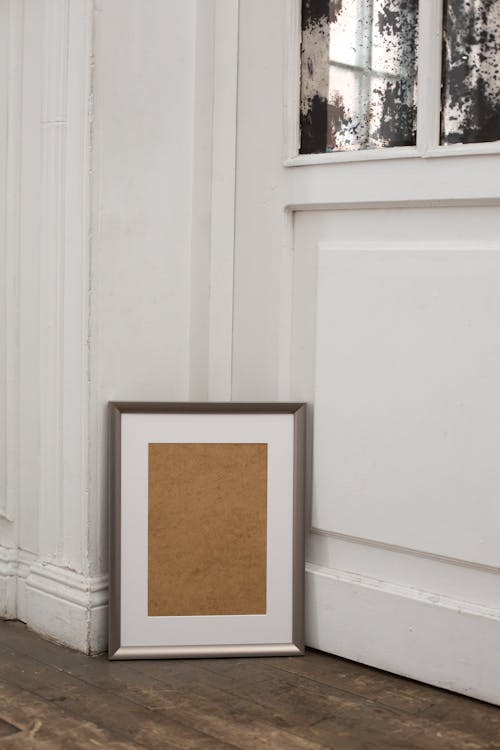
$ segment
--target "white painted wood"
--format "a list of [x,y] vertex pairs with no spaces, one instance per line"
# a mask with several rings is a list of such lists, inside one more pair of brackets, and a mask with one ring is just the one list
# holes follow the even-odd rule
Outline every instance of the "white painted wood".
[[[477,291],[488,290],[467,277],[472,265],[481,276],[490,262],[496,263],[496,250],[500,227],[497,207],[428,207],[391,209],[382,205],[377,210],[365,209],[297,213],[295,227],[294,310],[292,372],[292,397],[315,400],[315,420],[319,419],[319,406],[315,396],[315,340],[318,275],[316,246],[322,242],[339,249],[337,254],[350,257],[373,251],[370,262],[375,262],[390,225],[390,245],[395,256],[402,255],[404,246],[431,257],[428,247],[442,247],[435,258],[445,254],[452,258],[458,257],[458,267],[465,247],[468,269],[460,284],[471,285],[459,300],[459,307],[450,305],[449,289],[453,289],[455,273],[437,274],[434,289],[433,305],[447,303],[435,318],[437,333],[433,327],[428,336],[429,344],[444,326],[455,332],[445,343],[440,353],[442,365],[448,367],[452,361],[450,356],[460,356],[457,366],[451,374],[450,388],[466,390],[466,398],[470,398],[467,381],[471,357],[463,358],[470,345],[476,346],[479,340],[488,346],[488,337],[481,332],[478,341],[463,338],[464,350],[452,352],[458,344],[461,326],[469,322],[470,310],[467,306],[474,299],[481,310],[483,301]],[[443,537],[441,545],[432,551],[421,549],[434,529],[427,530],[423,513],[418,522],[420,530],[419,547],[411,549],[404,545],[404,536],[411,528],[406,511],[398,524],[398,515],[406,508],[404,500],[389,513],[385,497],[379,502],[384,511],[384,533],[393,533],[393,543],[377,539],[370,526],[370,533],[342,533],[336,519],[323,531],[315,530],[308,540],[308,560],[323,569],[348,572],[354,576],[377,578],[384,582],[421,591],[438,598],[444,596],[458,601],[495,609],[498,605],[498,565],[476,562],[470,553],[472,537],[463,520],[454,524],[452,534]],[[359,646],[357,599],[351,597],[352,606],[345,614],[345,622],[353,622],[351,641],[346,633],[336,641],[338,609],[345,604],[340,588],[336,585],[321,588],[318,609],[316,636],[323,647],[351,658]],[[469,513],[484,539],[490,534],[491,512],[495,513],[495,503],[482,505],[475,494],[468,501],[463,492],[451,507],[448,515],[454,522],[460,514]],[[496,690],[492,675],[484,677],[488,663],[485,652],[478,651],[476,663],[468,663],[467,690],[478,696]],[[421,627],[418,656],[422,668],[427,664],[444,617],[439,609],[436,613],[425,618]],[[357,410],[357,390],[354,385],[343,394],[352,410],[352,424],[359,424],[359,445],[365,440],[366,428],[365,422],[366,406],[360,414]],[[370,654],[363,653],[355,657],[399,672],[397,657],[389,665],[390,653],[377,649],[378,640],[372,640],[374,644]],[[427,362],[423,360],[415,372],[401,379],[412,392],[421,386],[421,380],[432,386],[432,372],[420,380]],[[360,329],[348,316],[338,315],[331,332],[332,350],[335,342],[335,326],[352,326],[351,333],[353,343],[360,334]],[[406,318],[401,314],[412,302],[404,300],[406,307],[399,308],[398,319],[393,315],[382,332],[389,338],[395,326],[404,325]],[[480,422],[479,432],[461,435],[472,444],[474,440],[488,452],[490,446]],[[364,389],[369,392],[372,385],[373,366],[357,371],[354,377],[362,380]],[[427,517],[434,519],[453,498],[446,494],[439,496]],[[376,312],[378,316],[387,314],[391,287],[381,281],[385,295]],[[326,292],[332,305],[339,304],[340,276]],[[386,604],[381,596],[380,607],[375,609],[375,633],[382,625]],[[495,398],[495,384],[490,391],[482,388],[485,380],[481,377],[481,388],[476,388],[472,397]],[[420,272],[412,285],[413,301],[427,284]],[[405,595],[398,605],[412,618],[420,617]],[[463,541],[454,558],[446,544],[456,536]],[[363,524],[365,515],[373,510],[371,499],[362,509],[354,523]],[[446,650],[443,636],[443,653],[449,657],[448,663],[454,665],[457,658],[457,648]],[[490,332],[495,337],[494,313],[491,307],[486,315]],[[384,433],[384,423],[378,425],[379,440],[374,445],[375,452],[380,449]],[[427,338],[413,336],[414,343],[426,352]],[[498,545],[492,533],[487,553],[494,556]],[[330,502],[313,507],[313,512],[331,512]],[[350,304],[353,291],[349,286],[340,293]],[[355,284],[362,283],[370,265],[355,277]],[[451,403],[444,397],[437,400],[439,410]],[[352,512],[348,502],[340,506],[340,514]],[[421,670],[413,670],[414,677],[430,680]],[[335,461],[335,451],[326,451],[329,465]],[[396,619],[390,625],[395,638],[400,620]],[[453,688],[461,691],[460,680],[465,676],[461,671]],[[426,457],[425,444],[418,449],[419,460]],[[471,619],[467,637],[472,638],[475,619]],[[383,368],[383,348],[375,368]],[[428,440],[439,439],[440,435],[431,431]],[[385,374],[389,380],[395,376],[390,367]],[[414,402],[410,398],[403,406],[411,409]],[[359,481],[360,472],[353,472],[353,482]],[[329,393],[337,392],[333,383],[328,384]],[[419,249],[415,250],[416,235],[420,238]],[[356,310],[362,315],[365,308],[358,305]],[[431,679],[441,684],[442,675]],[[336,253],[325,249],[324,254],[332,256]],[[336,429],[336,420],[331,420],[332,431]],[[448,288],[448,292],[438,286],[443,282]],[[373,398],[369,408],[378,408]],[[416,488],[410,484],[407,491],[414,492]],[[388,473],[388,488],[393,475]],[[404,673],[411,674],[407,663]],[[458,469],[467,471],[467,463]],[[494,492],[494,483],[486,487]],[[367,324],[371,325],[367,307]],[[492,404],[488,400],[487,415]],[[375,338],[375,343],[380,345],[380,338]],[[447,316],[448,306],[453,314]]]
[[[131,1],[104,0],[96,8],[91,0],[49,0],[45,3],[26,0],[23,32],[25,41],[22,77],[15,94],[22,98],[21,247],[20,258],[20,428],[19,550],[7,548],[0,574],[1,607],[8,616],[16,615],[43,634],[89,653],[104,649],[106,641],[106,594],[107,440],[105,406],[109,398],[183,400],[191,393],[208,393],[208,333],[210,237],[212,91],[214,40],[207,32],[213,20],[213,7],[195,0],[177,8],[159,1],[147,4]],[[173,30],[165,46],[164,28]],[[0,544],[9,542],[1,528]]]
[[[0,276],[2,283],[0,290],[0,350],[1,354],[0,365],[0,386],[1,390],[0,409],[0,424],[2,425],[0,435],[0,519],[8,520],[7,496],[7,433],[6,422],[7,400],[7,368],[8,356],[7,333],[7,245],[5,233],[2,233],[0,251]],[[7,37],[9,20],[8,3],[4,1],[0,5],[0,104],[2,111],[8,111],[8,50]],[[0,118],[0,166],[1,174],[5,175],[7,171],[8,147],[8,132],[6,118]],[[3,179],[0,182],[0,218],[2,227],[6,227],[7,180]]]
[[22,152],[21,169],[19,287],[20,302],[19,341],[19,462],[22,467],[19,476],[19,493],[17,505],[18,523],[17,536],[20,549],[34,553],[38,551],[39,537],[38,521],[39,513],[41,435],[40,418],[40,228],[41,202],[40,197],[41,131],[40,121],[41,105],[41,79],[42,37],[44,4],[31,0],[24,0],[22,87],[22,119],[20,131]]
[[[90,375],[91,389],[90,416],[90,459],[89,558],[92,576],[107,571],[107,438],[106,405],[109,400],[184,400],[189,398],[192,310],[190,290],[192,279],[191,254],[195,237],[192,224],[200,219],[193,214],[194,137],[200,146],[200,132],[195,130],[195,81],[201,82],[196,73],[195,51],[197,4],[194,0],[178,5],[157,0],[146,3],[136,0],[105,0],[99,4],[95,25],[93,223],[91,293]],[[203,279],[197,278],[197,290],[203,286]],[[196,245],[204,254],[207,245]]]
[[[298,0],[218,0],[211,5],[198,0],[175,5],[158,0],[46,0],[3,1],[0,10],[9,9],[9,54],[1,57],[0,92],[14,121],[23,112],[7,180],[20,186],[19,206],[12,190],[9,263],[18,265],[18,284],[1,297],[12,314],[2,329],[1,352],[11,351],[19,330],[18,364],[1,381],[1,401],[9,410],[15,435],[15,399],[4,399],[18,366],[19,438],[9,460],[22,467],[14,497],[18,524],[0,520],[0,605],[3,616],[18,616],[46,635],[86,651],[98,651],[105,642],[107,465],[105,405],[109,399],[181,400],[189,397],[308,400],[310,435],[317,417],[316,459],[329,457],[327,429],[342,394],[344,412],[356,418],[344,443],[336,441],[353,473],[350,501],[318,494],[310,510],[317,523],[308,540],[309,644],[499,703],[498,680],[491,655],[498,646],[498,558],[494,541],[496,469],[492,458],[497,439],[492,420],[498,404],[494,382],[498,273],[488,243],[499,243],[498,144],[438,148],[430,108],[436,105],[436,37],[430,46],[431,8],[424,8],[420,88],[427,86],[427,113],[420,111],[419,152],[347,156],[294,157],[297,147]],[[426,377],[422,408],[431,436],[412,431],[414,464],[405,453],[406,468],[435,466],[420,482],[428,519],[416,513],[418,490],[386,471],[376,487],[381,513],[375,515],[368,484],[359,495],[359,443],[367,417],[390,428],[376,411],[374,371],[379,384],[391,382],[406,425],[417,412],[415,402],[403,396]],[[342,332],[345,356],[337,362],[332,381],[344,374],[343,392],[316,404],[314,363],[327,364],[320,389],[324,395],[330,362],[325,329],[332,311],[335,336]],[[347,380],[348,345],[361,332],[384,357],[366,364],[367,347],[358,348],[356,378],[364,410]],[[346,262],[330,277],[320,276],[320,307],[317,294],[317,247],[343,243]],[[400,447],[382,436],[371,453],[387,468]],[[394,242],[402,273],[378,274],[378,263]],[[456,399],[463,394],[476,442],[457,419]],[[393,369],[395,349],[407,351],[404,390]],[[437,272],[444,242],[463,260]],[[453,444],[469,454],[458,466],[463,482],[451,475]],[[437,478],[445,465],[455,493],[437,494]],[[442,368],[424,367],[430,352],[442,358]],[[313,444],[309,440],[308,487],[312,484]],[[339,299],[354,308],[349,319],[340,314]],[[409,347],[398,326],[414,334],[416,347]],[[446,417],[451,426],[447,442],[438,428]],[[354,307],[352,294],[363,287],[367,294]],[[15,253],[17,212],[20,218],[19,253]],[[483,370],[474,369],[474,355],[480,355]],[[0,159],[5,155],[5,134],[0,137]],[[403,509],[413,512],[411,529]],[[487,472],[477,473],[488,457]]]
[[57,0],[50,0],[45,6],[42,49],[41,174],[41,198],[42,202],[40,235],[41,251],[40,276],[40,360],[41,364],[40,395],[41,419],[40,514],[40,552],[48,559],[57,560],[62,551],[61,523],[63,514],[64,437],[61,430],[64,405],[64,351],[63,347],[64,321],[64,252],[65,248],[64,183],[66,148],[65,139],[67,127],[66,85],[67,75],[68,5]]
[[92,1],[49,0],[45,2],[10,2],[8,58],[9,83],[7,105],[9,158],[6,171],[8,188],[6,234],[9,255],[7,265],[7,319],[9,342],[9,373],[1,395],[9,400],[7,425],[12,456],[8,479],[13,506],[18,509],[16,536],[11,537],[1,528],[0,606],[3,616],[18,617],[50,636],[86,651],[94,647],[93,622],[100,619],[101,642],[104,623],[91,597],[78,603],[62,589],[35,583],[49,569],[54,580],[66,575],[66,587],[86,591],[88,566],[88,466],[87,455],[88,347],[90,119],[89,114],[91,70]]
[[[474,201],[483,205],[490,201],[498,201],[498,182],[495,169],[491,165],[492,156],[482,155],[468,155],[467,158],[431,159],[400,160],[396,159],[371,162],[361,162],[355,165],[326,165],[322,164],[287,170],[285,204],[292,210],[331,209],[372,203],[376,207],[382,203],[408,205],[418,202]],[[328,173],[329,167],[335,172],[335,179]]]
[[9,619],[15,619],[17,614],[16,599],[16,591],[17,583],[16,579],[17,573],[17,549],[12,547],[0,546],[0,618]]
[[[309,597],[306,612],[309,645],[500,704],[500,685],[490,657],[498,648],[498,546],[497,542],[498,424],[498,238],[500,234],[497,144],[437,149],[439,125],[435,118],[439,87],[438,8],[425,5],[421,18],[419,148],[357,154],[297,156],[297,123],[290,103],[297,100],[297,37],[293,22],[298,2],[287,0],[271,5],[263,0],[240,0],[234,284],[233,397],[252,399],[288,398],[309,401],[308,513],[314,524],[307,541]],[[330,248],[322,253],[337,259],[318,268],[318,247]]]
[[498,580],[499,568],[424,552],[417,550],[346,535],[337,532],[313,530],[309,540],[309,559],[322,568],[348,571],[354,575],[365,575],[369,573],[372,577],[401,586],[407,586],[437,595],[444,591],[448,597],[492,608],[498,608]]
[[26,620],[30,627],[45,636],[89,654],[101,652],[105,649],[106,641],[105,621],[107,606],[107,578],[83,576],[54,565],[37,562],[31,566],[29,574],[25,582],[25,594]]
[[418,43],[417,116],[417,148],[420,155],[424,155],[439,146],[440,136],[442,42],[443,3],[426,2],[419,4]]
[[215,13],[214,4],[198,0],[195,6],[195,28],[191,41],[192,49],[190,53],[194,60],[194,80],[188,84],[192,94],[192,119],[193,141],[190,150],[193,168],[192,181],[192,205],[190,270],[190,303],[189,398],[197,401],[206,400],[208,396],[209,339],[210,255],[212,171],[213,115],[214,93]]
[[19,359],[19,204],[21,147],[19,135],[21,115],[20,83],[22,70],[22,36],[23,4],[5,1],[0,4],[2,43],[2,56],[0,66],[2,109],[4,113],[0,135],[0,165],[3,178],[0,193],[2,231],[0,237],[0,352],[0,521],[2,537],[13,547],[16,540],[16,505],[19,477],[19,391],[18,387]]
[[419,153],[416,147],[396,147],[388,149],[376,149],[364,151],[357,151],[333,152],[313,154],[296,154],[287,158],[283,164],[287,167],[309,166],[317,164],[336,164],[348,162],[355,162],[374,161],[398,159],[411,159],[418,158]]
[[302,158],[299,154],[300,144],[300,131],[298,113],[300,109],[301,42],[301,7],[302,3],[294,0],[283,5],[283,21],[286,35],[283,47],[284,54],[283,59],[283,89],[285,93],[283,105],[283,128],[284,134],[283,147],[283,157],[285,165],[299,164]]
[[209,374],[208,393],[210,400],[220,401],[230,400],[232,389],[233,274],[236,148],[236,126],[238,47],[239,0],[215,0],[215,21],[213,127],[212,161],[210,294],[209,303]]
[[429,147],[421,152],[415,147],[406,147],[365,151],[332,152],[321,154],[301,154],[286,158],[283,164],[287,167],[308,166],[319,164],[335,164],[347,162],[379,161],[384,160],[429,158],[483,155],[500,153],[500,141],[494,141],[489,143],[465,144],[459,144],[444,146]]
[[87,569],[87,552],[86,548],[88,483],[86,458],[88,381],[87,374],[87,340],[89,279],[88,226],[89,133],[88,108],[90,89],[90,38],[92,23],[91,4],[85,0],[71,4],[57,0],[52,0],[45,5],[43,42],[41,148],[41,180],[42,218],[40,230],[41,254],[40,278],[41,446],[39,552],[43,559],[82,572]]
[[16,611],[15,618],[25,623],[29,622],[27,608],[26,604],[27,600],[26,593],[26,581],[29,575],[31,568],[37,561],[37,554],[19,548],[17,551],[17,564],[15,573],[16,577]]
[[495,500],[500,480],[500,438],[497,427],[500,420],[500,400],[497,387],[500,377],[500,242],[485,247],[482,242],[417,245],[402,241],[391,245],[320,245],[318,262],[315,389],[313,527],[402,546],[494,566],[500,566],[497,530],[500,526],[500,508]]
[[360,576],[344,571],[308,564],[306,571],[306,639],[311,646],[342,655],[347,658],[400,674],[493,703],[498,703],[500,680],[498,672],[492,665],[492,654],[498,653],[500,646],[500,610],[496,607],[492,608],[405,586],[398,586],[366,575]]
[[[240,0],[240,22],[238,76],[238,110],[234,279],[233,374],[233,399],[272,400],[282,397],[280,357],[284,351],[280,342],[282,317],[281,304],[290,298],[282,272],[285,254],[290,252],[288,222],[284,216],[284,208],[287,203],[285,173],[282,163],[283,151],[283,101],[285,12],[289,4],[280,2],[270,7],[259,0],[254,3]],[[265,54],[256,55],[258,49],[265,50]]]

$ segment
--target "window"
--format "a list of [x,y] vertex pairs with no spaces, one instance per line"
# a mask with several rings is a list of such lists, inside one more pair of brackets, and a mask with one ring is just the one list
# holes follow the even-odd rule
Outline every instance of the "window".
[[[334,152],[379,150],[420,145],[420,151],[433,147],[492,142],[500,139],[500,0],[445,0],[420,3],[421,12],[428,15],[419,20],[419,0],[302,0],[301,96],[300,101],[300,154],[313,154]],[[429,93],[435,93],[439,100],[434,102]],[[418,123],[427,123],[421,129]]]
[[443,29],[442,99],[441,122],[441,144],[492,142],[500,139],[500,0],[444,0]]

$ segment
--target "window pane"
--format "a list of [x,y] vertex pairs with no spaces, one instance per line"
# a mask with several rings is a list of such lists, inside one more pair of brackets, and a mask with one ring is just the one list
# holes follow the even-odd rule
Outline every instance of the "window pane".
[[303,0],[302,9],[301,145],[300,153],[313,153],[414,145],[416,141],[416,84],[418,0]]
[[500,0],[444,0],[442,97],[441,144],[490,142],[500,139]]

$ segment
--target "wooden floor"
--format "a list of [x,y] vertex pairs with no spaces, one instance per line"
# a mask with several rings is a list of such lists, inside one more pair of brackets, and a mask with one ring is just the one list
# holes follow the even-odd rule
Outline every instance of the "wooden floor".
[[110,662],[104,657],[90,658],[38,638],[18,622],[0,622],[0,750],[24,748],[69,750],[99,748],[128,750],[139,748],[170,750],[261,750],[427,750],[431,749],[468,750],[500,749],[500,709],[331,656],[309,650],[305,657],[216,660]]

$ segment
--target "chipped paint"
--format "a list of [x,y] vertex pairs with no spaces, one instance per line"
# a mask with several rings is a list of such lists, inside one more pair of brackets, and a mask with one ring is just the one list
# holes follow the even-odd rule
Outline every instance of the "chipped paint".
[[443,144],[488,142],[500,140],[500,0],[444,0],[443,62],[441,140]]

